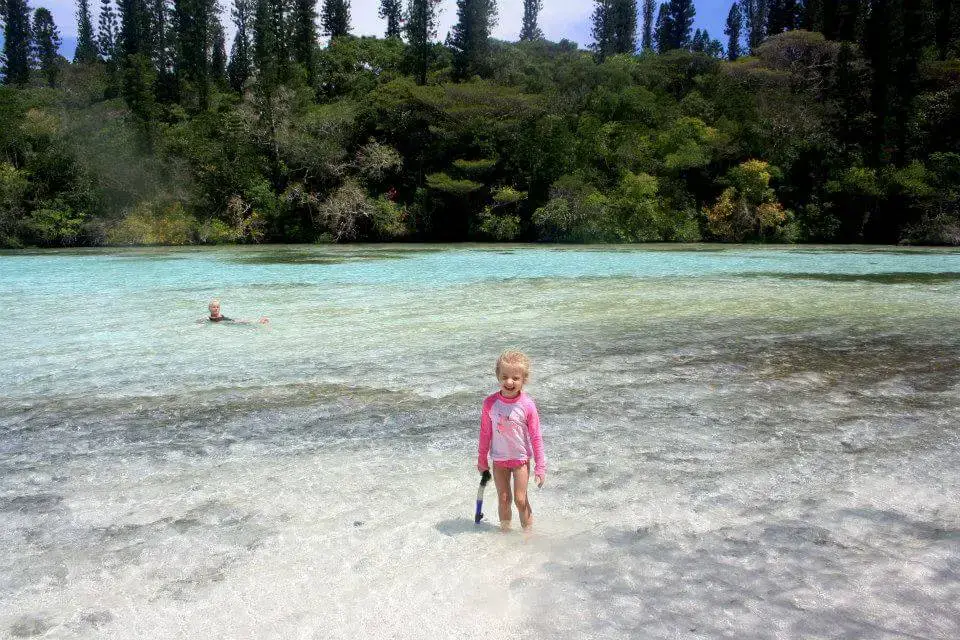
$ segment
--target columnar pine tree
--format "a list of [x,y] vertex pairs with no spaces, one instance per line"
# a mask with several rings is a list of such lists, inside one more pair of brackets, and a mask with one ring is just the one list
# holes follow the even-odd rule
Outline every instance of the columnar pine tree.
[[[175,7],[172,0],[147,0],[150,13],[150,27],[149,54],[157,74],[156,87],[156,95],[162,101],[168,102],[181,99],[179,93],[181,85],[178,79],[178,36]],[[205,0],[212,6],[216,0]],[[213,9],[207,9],[208,16]],[[202,0],[192,0],[197,3]],[[206,74],[206,64],[204,68]]]
[[784,23],[784,0],[767,0],[767,14],[766,35],[767,37],[779,34],[786,30]]
[[39,71],[50,87],[55,87],[58,71],[59,48],[61,44],[61,39],[51,13],[48,9],[41,7],[34,11],[33,28],[33,48]]
[[306,70],[308,83],[313,86],[315,78],[314,52],[317,42],[315,0],[295,0],[294,12],[291,17],[291,27],[292,35],[291,50],[293,61],[298,64]]
[[228,66],[228,76],[230,85],[236,92],[241,92],[251,73],[252,63],[250,47],[250,34],[252,27],[254,6],[252,0],[235,0],[231,15],[236,30]]
[[25,0],[4,0],[2,16],[4,20],[4,84],[13,85],[24,85],[29,81],[30,71],[30,21],[29,8]]
[[600,61],[613,54],[614,7],[616,0],[597,0],[592,17],[592,27],[591,32],[594,42],[591,46]]
[[670,42],[671,34],[669,18],[669,4],[666,2],[662,2],[659,7],[656,24],[654,31],[654,41],[657,52],[662,53],[670,49]]
[[596,0],[596,5],[592,18],[593,23],[592,34],[595,43],[591,45],[600,61],[611,55],[636,52],[637,7],[636,0]]
[[747,33],[748,47],[751,53],[762,43],[766,35],[767,15],[767,0],[740,0],[741,8],[741,12],[743,16]]
[[211,0],[174,0],[174,14],[173,25],[175,36],[175,53],[174,64],[179,96],[183,99],[189,97],[191,104],[195,95],[195,106],[201,110],[206,109],[209,95],[209,65],[207,55],[208,46],[212,42],[211,33],[211,23],[213,16],[213,4]]
[[409,0],[405,25],[404,29],[407,35],[410,56],[416,81],[421,85],[426,83],[426,78],[431,58],[431,41],[436,37],[437,23],[437,10],[440,0]]
[[956,0],[935,0],[936,9],[935,28],[935,37],[937,56],[939,60],[946,60],[950,55],[951,50],[958,40],[958,27],[956,23],[960,17],[958,13],[960,7],[954,7]]
[[822,15],[822,8],[824,0],[805,0],[800,14],[799,25],[804,30],[821,32],[823,28]]
[[654,46],[654,41],[653,36],[654,26],[655,0],[643,0],[643,7],[642,11],[643,21],[643,26],[641,46],[643,50],[652,50]]
[[691,32],[696,11],[692,0],[670,0],[667,18],[667,22],[669,30],[669,49],[689,48],[691,44]]
[[227,75],[226,71],[227,59],[224,28],[216,16],[212,16],[211,21],[211,32],[212,36],[210,60],[210,77],[211,81],[218,89],[222,89],[227,86]]
[[105,60],[109,62],[115,62],[117,56],[118,24],[111,0],[101,0],[101,4],[99,13],[97,43],[100,55]]
[[619,0],[615,3],[613,32],[614,42],[614,51],[618,54],[634,54],[637,49],[636,36],[638,17],[637,0]]
[[798,28],[800,17],[800,10],[797,0],[768,0],[767,23],[767,35],[771,36]]
[[77,5],[77,44],[74,55],[74,62],[87,64],[95,62],[98,58],[97,46],[94,37],[90,11],[89,6],[89,0],[78,0]]
[[[834,32],[837,40],[853,42],[859,40],[863,30],[863,14],[866,13],[865,0],[847,0],[836,5]],[[913,4],[924,10],[926,2],[922,0],[914,0]],[[926,22],[926,15],[923,20]]]
[[157,81],[157,68],[153,60],[153,38],[152,17],[147,0],[117,0],[119,14],[120,30],[117,47],[118,58],[122,69],[122,94],[131,111],[135,116],[141,132],[141,142],[147,150],[152,149],[153,141],[153,120],[156,110],[156,92],[161,85]]
[[734,2],[729,11],[724,32],[728,36],[727,53],[728,59],[732,61],[737,59],[740,55],[740,42],[743,22],[740,8],[737,2]]
[[538,24],[538,20],[539,12],[542,10],[543,0],[524,0],[524,12],[521,31],[519,35],[520,41],[530,41],[543,39],[544,35]]
[[324,34],[334,38],[346,35],[350,32],[350,5],[349,0],[324,0],[321,19]]
[[495,0],[457,0],[458,14],[458,21],[454,26],[450,40],[450,45],[453,50],[453,73],[455,78],[464,79],[474,75],[483,75],[489,71],[489,41],[490,33],[496,21],[497,9]]
[[144,55],[149,58],[152,53],[152,27],[153,17],[151,13],[151,9],[146,0],[117,0],[117,4],[120,18],[119,48],[122,58],[135,55]]
[[379,16],[387,21],[387,25],[385,37],[390,38],[399,38],[401,34],[402,8],[402,0],[380,0]]
[[253,65],[257,72],[257,89],[263,94],[268,94],[279,84],[282,71],[285,66],[285,62],[279,54],[281,32],[278,28],[274,3],[270,0],[256,0],[255,11],[253,23]]

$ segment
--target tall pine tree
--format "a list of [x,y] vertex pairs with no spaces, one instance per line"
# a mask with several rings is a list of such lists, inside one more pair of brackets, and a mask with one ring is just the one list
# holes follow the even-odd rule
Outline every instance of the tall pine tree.
[[496,21],[497,9],[495,0],[457,0],[458,14],[458,21],[454,26],[450,40],[450,45],[453,50],[453,72],[455,78],[464,79],[476,75],[485,75],[489,70],[489,41],[490,33]]
[[798,25],[799,17],[799,8],[797,4],[797,0],[767,0],[768,7],[767,30],[767,35],[770,36],[796,29]]
[[101,0],[98,22],[98,27],[97,44],[100,55],[105,60],[112,63],[116,61],[117,55],[117,46],[119,28],[116,15],[111,0]]
[[662,53],[668,51],[670,48],[671,35],[669,17],[669,5],[666,1],[659,5],[656,24],[653,36],[655,45],[657,52]]
[[74,55],[74,62],[89,64],[95,62],[98,58],[97,46],[94,37],[89,4],[89,0],[78,0],[77,5],[77,43]]
[[960,8],[956,6],[956,0],[935,0],[936,15],[935,20],[935,37],[937,56],[939,60],[947,60],[958,41],[958,23]]
[[231,17],[236,28],[228,69],[228,76],[230,85],[236,92],[241,92],[251,73],[252,63],[250,44],[250,34],[252,27],[254,6],[252,0],[235,0],[231,13]]
[[52,16],[48,9],[41,7],[35,10],[33,22],[33,48],[39,71],[50,87],[55,87],[59,70],[58,68],[59,48],[61,44],[61,38]]
[[[168,102],[180,99],[177,69],[178,45],[178,31],[175,23],[176,15],[172,0],[148,0],[148,9],[150,13],[150,26],[148,46],[149,56],[157,73],[156,94],[160,100]],[[216,0],[206,0],[211,6]],[[207,39],[209,43],[209,28],[207,28]],[[213,9],[207,9],[208,17]],[[191,0],[196,3],[202,0]],[[208,75],[205,70],[204,76]]]
[[348,34],[350,30],[350,5],[349,0],[324,0],[323,5],[321,19],[324,34],[332,38],[343,36]]
[[742,16],[738,3],[734,2],[729,11],[724,32],[728,36],[727,53],[728,59],[732,61],[737,59],[740,55],[740,42],[743,23]]
[[317,42],[315,0],[295,0],[294,10],[291,17],[292,37],[291,50],[293,61],[301,66],[307,72],[307,81],[310,86],[314,85],[316,73],[314,59],[314,52]]
[[543,0],[524,0],[524,11],[521,31],[518,38],[522,41],[530,41],[543,39],[544,35],[538,24],[538,18],[539,14],[542,9]]
[[379,16],[387,21],[387,25],[385,37],[390,38],[399,38],[401,34],[402,8],[401,0],[380,0]]
[[667,16],[667,22],[669,33],[669,49],[677,49],[690,48],[692,44],[691,34],[696,11],[692,0],[670,0]]
[[596,4],[592,18],[592,35],[595,43],[591,46],[601,61],[608,56],[627,53],[634,54],[636,50],[637,0],[596,0]]
[[762,43],[766,35],[767,23],[767,0],[740,0],[741,11],[745,24],[748,47],[751,54]]
[[811,31],[822,32],[823,28],[823,4],[824,0],[804,0],[798,25],[804,30]]
[[592,17],[592,25],[591,34],[595,42],[591,46],[600,61],[613,54],[613,39],[614,7],[616,0],[597,0]]
[[440,0],[409,0],[405,25],[404,29],[407,35],[411,64],[417,82],[422,85],[426,83],[427,72],[431,61],[432,41],[436,36],[437,30],[437,10]]
[[190,106],[203,110],[207,108],[209,95],[209,65],[207,55],[208,45],[212,42],[211,23],[213,16],[213,4],[211,0],[174,0],[174,9],[175,55],[174,64],[179,97]]
[[654,29],[654,16],[656,7],[655,0],[643,0],[642,16],[643,22],[641,45],[642,50],[652,50],[654,47],[653,33]]
[[152,39],[152,30],[153,17],[147,0],[117,0],[117,4],[120,18],[119,50],[123,58],[136,55],[144,55],[151,58],[153,52]]
[[634,54],[637,49],[636,37],[638,17],[637,0],[617,0],[615,7],[615,18],[613,31],[615,52],[619,54]]
[[25,86],[29,81],[30,73],[30,19],[29,8],[25,0],[5,0],[3,13],[4,23],[4,84]]
[[259,94],[269,96],[285,77],[287,67],[283,40],[285,36],[284,19],[282,7],[276,0],[256,0],[253,24],[252,51],[253,65],[257,73],[257,82],[256,87]]
[[224,29],[218,18],[214,16],[211,21],[212,41],[210,63],[210,77],[211,81],[218,89],[222,89],[227,86],[227,59]]

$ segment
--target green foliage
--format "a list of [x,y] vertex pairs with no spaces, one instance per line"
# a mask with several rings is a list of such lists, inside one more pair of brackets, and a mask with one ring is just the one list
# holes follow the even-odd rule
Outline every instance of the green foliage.
[[516,215],[502,214],[496,214],[490,208],[486,208],[480,216],[480,224],[479,228],[481,233],[493,240],[502,242],[515,240],[519,237],[521,230],[520,218]]
[[714,146],[719,142],[717,129],[709,127],[700,118],[684,117],[675,121],[668,129],[657,136],[654,147],[658,154],[662,157],[663,165],[667,170],[676,171],[701,167],[709,164],[712,158]]
[[76,243],[81,233],[85,218],[82,212],[76,212],[62,200],[58,198],[51,201],[44,201],[25,218],[21,221],[18,235],[28,243],[44,246],[68,246]]
[[473,176],[481,176],[490,172],[497,164],[497,159],[482,158],[477,160],[458,159],[453,162],[454,167],[463,174]]
[[356,99],[367,95],[379,85],[384,84],[398,77],[401,73],[404,57],[404,45],[395,38],[383,40],[369,37],[357,38],[346,36],[334,41],[327,47],[316,54],[316,76],[315,85],[319,94],[327,99],[334,99],[341,96],[350,96]]
[[776,170],[761,160],[748,160],[733,168],[727,173],[726,182],[731,185],[725,189],[712,207],[705,209],[708,229],[718,240],[739,242],[747,238],[763,239],[792,240],[795,233],[792,223],[792,214],[777,201],[775,193],[769,185]]
[[492,195],[493,202],[497,205],[515,205],[527,198],[527,193],[519,191],[511,186],[505,186],[495,189]]
[[26,204],[24,199],[29,187],[29,183],[25,172],[18,169],[8,162],[0,162],[0,245],[7,246],[15,244],[16,226],[22,217]]
[[107,242],[112,245],[182,245],[192,243],[199,228],[196,219],[185,211],[180,202],[147,201],[139,204],[107,231]]
[[380,197],[373,202],[372,217],[372,229],[376,238],[382,240],[392,240],[403,236],[407,234],[406,222],[408,215],[405,209],[395,202],[384,197]]
[[443,172],[431,174],[426,176],[426,183],[429,188],[449,195],[458,196],[465,196],[475,192],[482,188],[482,184],[471,180],[463,179],[455,179]]
[[612,220],[609,199],[581,175],[571,174],[561,177],[551,188],[549,201],[534,213],[533,222],[537,230],[537,235],[540,240],[570,242],[594,242],[615,241],[617,237]]
[[[119,0],[121,32],[110,26],[110,1],[101,4],[101,63],[70,64],[56,58],[56,88],[42,88],[44,77],[0,90],[0,238],[4,246],[158,242],[348,241],[353,239],[614,241],[775,240],[898,242],[959,242],[960,60],[943,16],[900,1],[871,5],[868,20],[838,22],[823,3],[808,5],[802,20],[813,31],[797,29],[796,3],[742,0],[729,9],[728,35],[736,34],[738,12],[753,55],[728,62],[716,59],[716,42],[701,30],[690,40],[691,2],[664,2],[653,30],[655,3],[644,0],[643,53],[634,55],[637,1],[598,1],[598,57],[568,41],[547,42],[535,34],[539,0],[525,1],[524,41],[510,44],[487,37],[494,2],[462,0],[459,30],[446,46],[436,42],[438,0],[411,0],[403,24],[407,41],[337,34],[323,49],[316,46],[311,4],[293,0],[235,0],[232,13],[237,33],[228,70],[231,92],[222,79],[225,49],[210,0],[177,0],[173,16],[167,0]],[[392,32],[400,28],[400,3],[381,2]],[[43,40],[56,44],[51,25],[42,26]]]

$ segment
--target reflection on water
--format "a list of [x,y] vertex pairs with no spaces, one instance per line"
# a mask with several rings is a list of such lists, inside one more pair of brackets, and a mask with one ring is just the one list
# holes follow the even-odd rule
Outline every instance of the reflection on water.
[[[84,638],[175,637],[475,637],[520,633],[545,638],[960,637],[960,496],[958,414],[960,407],[960,252],[723,247],[575,248],[509,247],[305,247],[0,253],[0,297],[10,333],[0,365],[0,636]],[[494,386],[491,362],[506,346],[522,346],[534,359],[533,393],[542,411],[550,470],[546,488],[530,493],[537,524],[532,538],[472,524],[478,403]],[[197,324],[214,295],[230,317],[271,316],[270,327]]]

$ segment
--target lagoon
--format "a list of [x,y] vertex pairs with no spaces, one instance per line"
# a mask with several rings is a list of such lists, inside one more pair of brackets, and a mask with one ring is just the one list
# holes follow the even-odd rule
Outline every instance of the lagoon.
[[[115,638],[477,638],[519,633],[538,638],[851,638],[960,638],[960,251],[953,249],[716,246],[562,247],[535,245],[358,245],[0,252],[0,306],[4,315],[0,411],[0,637]],[[492,370],[497,353],[515,345],[533,357],[532,395],[540,406],[549,468],[546,488],[530,491],[537,524],[530,537],[471,521],[478,474],[474,468],[480,401],[496,388]],[[271,318],[269,326],[198,323],[213,296],[230,318]],[[487,518],[495,516],[494,491],[488,490]]]

